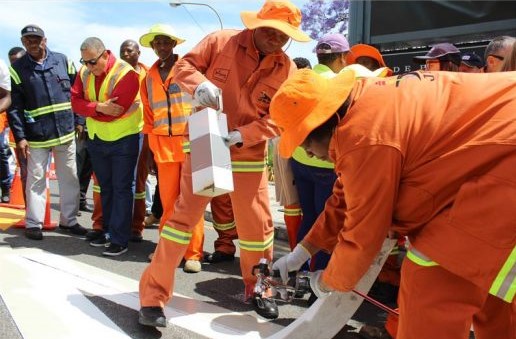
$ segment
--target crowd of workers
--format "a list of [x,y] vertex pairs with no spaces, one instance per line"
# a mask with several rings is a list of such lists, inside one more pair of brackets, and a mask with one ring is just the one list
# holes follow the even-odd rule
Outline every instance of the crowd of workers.
[[[451,43],[439,43],[413,61],[426,66],[420,71],[394,76],[377,48],[363,44],[351,46],[342,34],[323,35],[314,50],[319,63],[312,68],[305,58],[290,59],[282,49],[290,39],[306,43],[310,38],[300,30],[301,11],[288,1],[267,0],[259,11],[240,13],[245,29],[212,32],[181,58],[172,50],[183,41],[169,25],[156,24],[138,39],[141,46],[153,49],[158,59],[150,68],[139,62],[139,43],[128,39],[121,44],[119,59],[96,37],[88,37],[80,45],[82,67],[77,71],[65,55],[50,50],[42,27],[27,24],[20,33],[24,49],[12,49],[10,70],[0,61],[0,111],[5,111],[16,146],[16,158],[22,174],[26,204],[26,238],[42,241],[46,198],[46,173],[53,153],[59,188],[60,208],[59,229],[84,237],[107,257],[126,253],[130,241],[142,241],[145,224],[159,221],[160,238],[140,281],[140,324],[151,326],[167,326],[163,309],[172,296],[176,269],[184,258],[186,272],[200,272],[203,249],[204,210],[210,202],[214,226],[219,235],[208,261],[215,263],[235,259],[234,239],[238,241],[245,302],[251,302],[266,319],[279,316],[275,299],[256,293],[252,268],[262,257],[272,261],[273,229],[267,184],[266,161],[269,141],[274,145],[274,170],[278,200],[282,203],[292,252],[273,264],[286,281],[289,272],[307,269],[313,271],[311,300],[328,297],[333,291],[350,291],[364,273],[386,237],[394,237],[408,251],[401,269],[396,250],[377,279],[400,289],[398,301],[400,309],[399,338],[466,338],[472,323],[478,338],[516,338],[516,266],[515,227],[512,209],[516,201],[516,117],[516,72],[516,54],[516,38],[504,36],[493,39],[482,57],[474,53],[462,53]],[[211,199],[192,192],[192,165],[186,128],[188,116],[195,113],[196,106],[217,108],[221,97],[227,114],[229,135],[223,140],[231,151],[234,191]],[[90,211],[85,195],[92,173],[94,198],[91,230],[77,223],[78,210]],[[10,149],[2,143],[0,167],[3,202],[8,202],[12,175],[4,164]],[[149,173],[157,175],[156,204],[146,220],[146,184]],[[443,318],[442,307],[456,310]]]

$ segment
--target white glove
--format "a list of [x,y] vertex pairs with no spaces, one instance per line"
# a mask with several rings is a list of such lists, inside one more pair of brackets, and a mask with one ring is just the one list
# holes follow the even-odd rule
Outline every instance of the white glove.
[[320,285],[321,276],[324,271],[325,270],[318,270],[310,273],[310,286],[314,294],[319,298],[324,298],[331,294],[331,291],[323,290]]
[[224,138],[224,140],[225,144],[229,147],[235,145],[239,143],[242,143],[242,137],[240,132],[238,131],[233,131],[229,133],[227,137]]
[[305,262],[310,259],[311,255],[308,250],[304,248],[301,244],[298,244],[291,253],[287,255],[282,257],[272,264],[272,270],[279,270],[282,281],[286,284],[289,280],[288,273],[294,271],[298,271]]
[[218,104],[217,97],[221,95],[221,90],[210,81],[204,81],[198,85],[194,93],[194,99],[201,105],[207,107],[218,108]]

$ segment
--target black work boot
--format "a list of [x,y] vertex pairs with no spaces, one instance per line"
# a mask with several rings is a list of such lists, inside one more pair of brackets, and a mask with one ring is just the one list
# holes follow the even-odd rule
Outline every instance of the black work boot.
[[261,316],[267,319],[274,319],[278,318],[279,314],[278,307],[273,298],[262,297],[260,294],[255,293],[252,298],[252,303],[256,312]]
[[167,327],[167,321],[162,308],[160,307],[142,307],[139,312],[139,317],[138,322],[142,325],[156,327]]

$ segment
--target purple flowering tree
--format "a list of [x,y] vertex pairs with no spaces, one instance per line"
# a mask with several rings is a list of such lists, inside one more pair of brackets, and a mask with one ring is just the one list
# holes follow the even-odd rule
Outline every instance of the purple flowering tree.
[[311,0],[304,5],[302,9],[303,20],[302,21],[302,29],[309,34],[311,38],[317,40],[324,35],[328,33],[343,33],[347,32],[347,28],[349,15],[349,8],[350,0],[333,0],[329,1],[325,0]]

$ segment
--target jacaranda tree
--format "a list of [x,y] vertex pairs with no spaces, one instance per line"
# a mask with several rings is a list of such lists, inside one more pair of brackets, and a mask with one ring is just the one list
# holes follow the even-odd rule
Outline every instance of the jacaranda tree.
[[311,0],[304,5],[302,9],[303,18],[302,23],[302,29],[309,34],[311,38],[317,40],[324,35],[328,33],[346,33],[349,15],[349,0],[333,0],[329,1],[321,0]]

